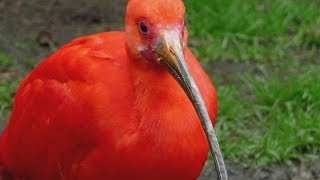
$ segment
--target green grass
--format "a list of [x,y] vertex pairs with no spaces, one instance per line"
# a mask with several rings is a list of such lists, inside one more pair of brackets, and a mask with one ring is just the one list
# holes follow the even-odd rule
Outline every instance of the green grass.
[[196,1],[190,0],[186,0],[185,3],[187,7],[187,18],[189,23],[190,36],[197,39],[196,43],[190,43],[196,53],[205,61],[221,59],[223,60],[230,59],[238,61],[248,61],[269,62],[276,63],[294,55],[292,49],[299,50],[307,49],[310,50],[320,46],[320,13],[319,9],[320,5],[319,1],[313,0],[304,1],[294,0],[271,0],[267,1],[251,0],[235,0],[231,1],[215,0],[202,0]]
[[0,69],[8,68],[14,64],[13,59],[9,54],[5,53],[4,53],[0,51]]
[[12,72],[11,72],[14,65],[15,64],[13,59],[11,55],[3,52],[0,52],[0,117],[5,118],[7,118],[8,114],[12,107],[12,104],[14,93],[16,90],[18,82],[18,80],[13,77],[14,73]]
[[[255,66],[267,67],[262,74],[253,71],[243,72],[242,76],[233,78],[238,80],[221,84],[224,80],[224,76],[215,77],[216,84],[219,96],[219,116],[217,130],[224,156],[229,160],[251,167],[260,167],[276,163],[282,163],[301,158],[311,159],[319,156],[320,152],[320,67],[311,63],[319,61],[320,35],[320,1],[314,0],[301,1],[297,0],[235,0],[231,1],[213,0],[184,0],[187,7],[187,16],[190,39],[189,43],[196,55],[204,63],[229,60],[234,63],[245,63]],[[232,72],[224,75],[232,77]]]
[[[320,77],[319,75],[320,67],[308,66],[302,69],[303,73],[295,71],[292,66],[280,74],[272,74],[268,73],[262,76],[258,76],[246,75],[242,80],[243,86],[251,92],[246,95],[239,91],[238,86],[223,86],[219,88],[220,112],[219,123],[217,128],[218,134],[224,154],[227,159],[252,167],[259,167],[274,163],[282,162],[303,157],[308,159],[317,157],[320,152]],[[280,76],[281,74],[286,76]]]
[[7,118],[8,116],[9,111],[11,110],[12,106],[13,97],[17,87],[18,83],[18,81],[16,80],[5,80],[1,79],[0,82],[0,117]]

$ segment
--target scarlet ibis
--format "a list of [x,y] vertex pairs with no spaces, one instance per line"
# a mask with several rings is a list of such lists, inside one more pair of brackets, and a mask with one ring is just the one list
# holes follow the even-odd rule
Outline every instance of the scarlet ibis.
[[127,6],[125,24],[126,32],[107,32],[79,38],[66,45],[39,64],[21,84],[16,94],[13,111],[8,124],[0,139],[0,157],[1,175],[3,179],[33,179],[37,180],[70,179],[135,179],[156,180],[165,179],[194,180],[199,176],[206,160],[209,146],[215,157],[219,179],[227,179],[222,158],[212,126],[217,116],[217,101],[215,88],[192,53],[187,47],[187,32],[184,19],[185,9],[182,0],[130,0]]

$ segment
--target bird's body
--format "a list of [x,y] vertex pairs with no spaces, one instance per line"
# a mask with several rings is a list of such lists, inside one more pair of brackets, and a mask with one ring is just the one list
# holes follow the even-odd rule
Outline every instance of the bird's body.
[[[9,124],[1,140],[1,154],[2,160],[10,170],[18,174],[25,174],[32,177],[37,171],[40,179],[46,179],[59,176],[66,177],[84,177],[88,176],[107,177],[118,176],[129,179],[133,177],[151,179],[158,176],[164,179],[171,177],[196,177],[201,171],[207,155],[208,149],[204,134],[196,113],[183,90],[168,72],[149,63],[137,66],[134,60],[129,58],[126,53],[124,41],[124,33],[118,32],[98,34],[78,39],[65,46],[40,64],[23,82],[18,91],[15,103],[14,111]],[[192,55],[190,51],[186,50],[187,61],[194,76],[208,105],[213,120],[216,113],[215,91],[208,78]],[[160,75],[160,81],[151,81]]]
[[[188,97],[178,83],[165,68],[149,61],[143,61],[128,51],[129,47],[126,43],[126,32],[107,32],[79,38],[64,46],[37,66],[22,83],[17,91],[12,115],[9,122],[0,139],[0,173],[4,179],[95,179],[160,179],[179,179],[193,180],[198,177],[207,158],[208,148],[207,141],[197,114]],[[184,50],[189,70],[200,90],[213,123],[217,112],[217,103],[215,90],[210,80],[188,48]]]

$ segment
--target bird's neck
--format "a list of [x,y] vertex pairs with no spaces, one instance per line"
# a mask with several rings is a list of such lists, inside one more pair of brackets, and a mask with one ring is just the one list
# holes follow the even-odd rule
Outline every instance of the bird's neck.
[[179,128],[185,123],[191,123],[186,119],[196,119],[196,114],[186,94],[176,81],[165,68],[155,63],[149,62],[147,60],[139,59],[132,60],[132,72],[133,84],[135,91],[135,98],[136,96],[135,107],[140,115],[141,119],[139,128],[142,129],[148,128],[149,129],[155,129],[164,133],[168,128],[174,131],[172,128],[178,127]]
[[[134,162],[135,166],[137,161],[142,166],[150,169],[131,168],[134,166],[129,166],[128,171],[133,171],[136,173],[153,172],[154,169],[161,169],[165,172],[181,174],[184,174],[185,169],[192,167],[194,171],[190,172],[192,176],[196,176],[200,173],[206,158],[208,148],[205,137],[196,113],[186,94],[176,81],[165,68],[142,59],[133,59],[129,58],[129,66],[131,70],[132,85],[135,99],[132,108],[136,124],[137,122],[136,131],[126,135],[118,146],[123,158],[127,163]],[[169,160],[176,159],[175,163]],[[123,160],[118,161],[123,163]],[[166,164],[170,162],[170,165]]]

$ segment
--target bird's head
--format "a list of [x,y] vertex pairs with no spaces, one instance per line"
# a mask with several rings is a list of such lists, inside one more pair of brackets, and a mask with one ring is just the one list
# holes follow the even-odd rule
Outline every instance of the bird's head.
[[158,66],[163,66],[172,74],[186,92],[190,99],[190,85],[187,80],[190,75],[185,60],[184,51],[187,45],[187,39],[188,33],[186,28],[185,13],[185,7],[182,0],[129,0],[127,7],[125,23],[126,29],[126,45],[131,57],[133,57],[137,60]]
[[201,121],[204,130],[207,136],[209,145],[217,163],[217,171],[222,180],[227,178],[222,157],[216,137],[205,105],[199,90],[190,73],[185,59],[184,50],[186,47],[188,34],[187,33],[185,19],[185,8],[182,0],[129,0],[126,15],[126,45],[130,55],[133,55],[137,60],[141,60],[153,64],[165,67],[176,80],[187,94],[195,109]]
[[185,14],[185,8],[183,2],[180,0],[129,0],[126,16],[126,42],[130,51],[135,57],[142,58],[148,61],[157,62],[160,56],[169,55],[164,50],[168,50],[175,48],[181,52],[186,47],[188,34],[186,29]]

